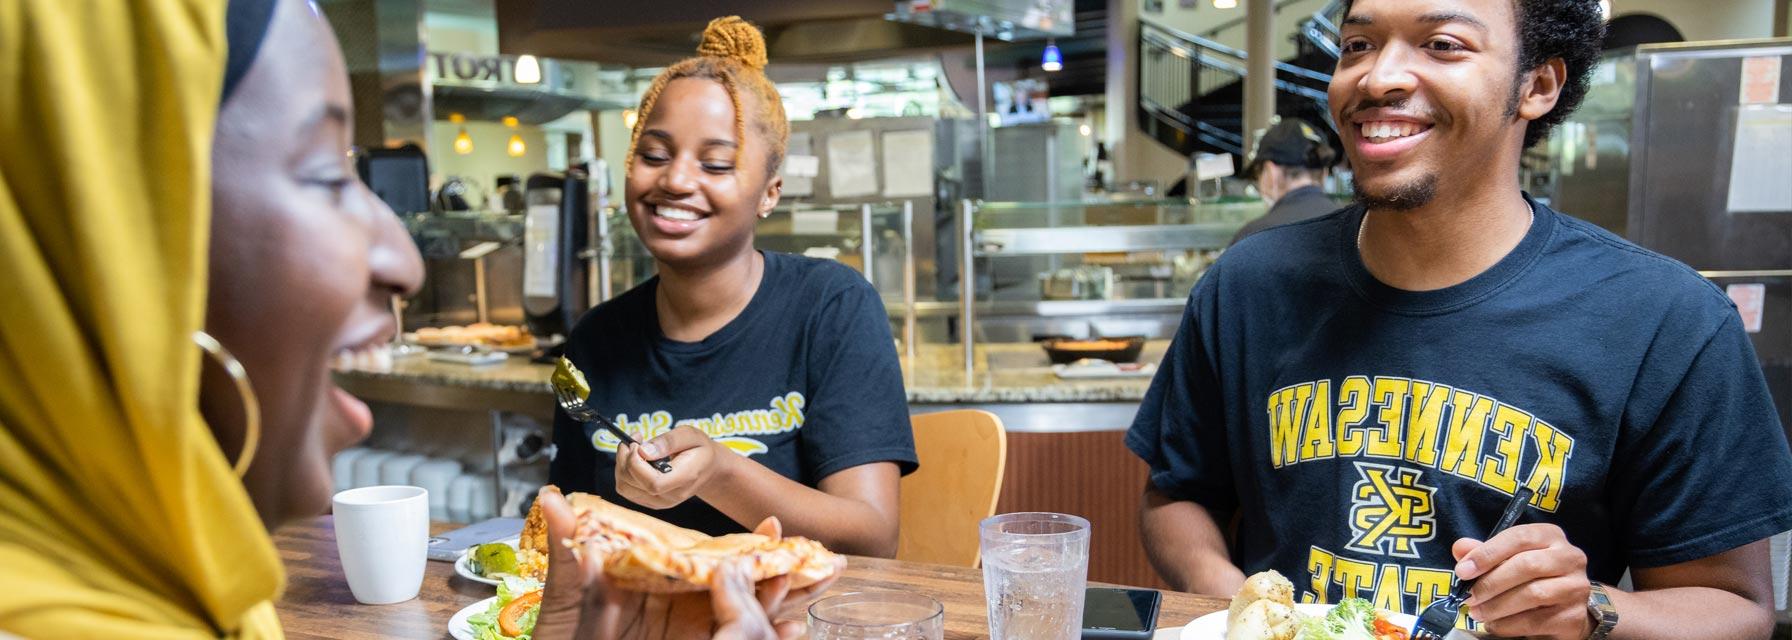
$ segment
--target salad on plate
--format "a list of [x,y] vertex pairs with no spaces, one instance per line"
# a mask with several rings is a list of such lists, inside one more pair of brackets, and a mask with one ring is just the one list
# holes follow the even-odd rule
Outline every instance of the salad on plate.
[[1411,617],[1378,609],[1370,601],[1360,598],[1347,598],[1334,605],[1294,603],[1294,586],[1276,571],[1266,571],[1251,576],[1234,596],[1227,611],[1216,612],[1193,621],[1181,636],[1186,640],[1408,640],[1407,625],[1411,624]]
[[539,612],[542,583],[535,580],[506,575],[498,584],[496,598],[491,600],[484,611],[474,614],[467,619],[475,640],[530,640]]

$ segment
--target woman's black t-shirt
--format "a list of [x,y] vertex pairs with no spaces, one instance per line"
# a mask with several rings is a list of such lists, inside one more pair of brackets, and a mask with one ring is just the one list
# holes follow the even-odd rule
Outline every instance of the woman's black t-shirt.
[[[765,269],[760,285],[746,308],[723,328],[699,342],[676,342],[661,334],[656,305],[657,276],[592,310],[572,329],[565,354],[586,376],[591,388],[588,403],[642,442],[680,425],[693,425],[730,449],[808,487],[843,469],[875,462],[896,462],[905,475],[916,468],[917,462],[900,369],[885,308],[877,292],[856,271],[838,263],[764,251]],[[580,425],[556,409],[554,439],[559,449],[550,469],[550,481],[565,491],[590,492],[681,526],[717,535],[748,530],[697,497],[667,510],[650,510],[619,497],[614,486],[615,437],[594,425]]]

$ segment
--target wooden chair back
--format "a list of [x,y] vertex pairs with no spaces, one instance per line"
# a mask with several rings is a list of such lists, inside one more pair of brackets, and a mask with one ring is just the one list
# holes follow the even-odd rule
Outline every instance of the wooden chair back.
[[897,560],[976,567],[979,561],[979,523],[994,514],[1001,491],[1007,455],[1007,439],[1001,420],[989,412],[976,410],[955,410],[915,415],[912,422],[920,469],[902,479],[900,499],[900,530]]

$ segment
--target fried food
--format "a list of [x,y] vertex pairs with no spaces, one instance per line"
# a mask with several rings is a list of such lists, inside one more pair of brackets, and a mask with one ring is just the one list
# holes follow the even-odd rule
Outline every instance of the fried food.
[[524,327],[486,323],[475,323],[465,326],[428,327],[419,329],[415,332],[415,341],[426,346],[455,346],[476,345],[500,348],[514,348],[527,347],[534,344],[534,338]]
[[571,543],[574,550],[588,549],[602,555],[606,575],[617,588],[658,594],[707,591],[714,573],[725,560],[744,559],[754,582],[789,575],[791,589],[799,589],[827,579],[845,568],[845,558],[806,538],[747,533],[711,537],[703,533],[679,527],[588,494],[576,493],[567,496],[579,521]]
[[1112,351],[1124,349],[1130,346],[1129,342],[1123,340],[1093,339],[1091,340],[1060,340],[1052,343],[1052,348],[1069,351]]

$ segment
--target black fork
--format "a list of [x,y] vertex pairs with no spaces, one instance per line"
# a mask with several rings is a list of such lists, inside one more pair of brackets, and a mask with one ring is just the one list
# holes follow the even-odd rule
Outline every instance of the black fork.
[[[1477,579],[1458,580],[1455,587],[1449,595],[1433,602],[1419,615],[1410,635],[1410,640],[1444,640],[1455,626],[1463,603],[1468,597]],[[1516,520],[1534,493],[1530,488],[1520,488],[1514,494],[1494,527],[1485,539],[1491,539],[1510,527]]]

